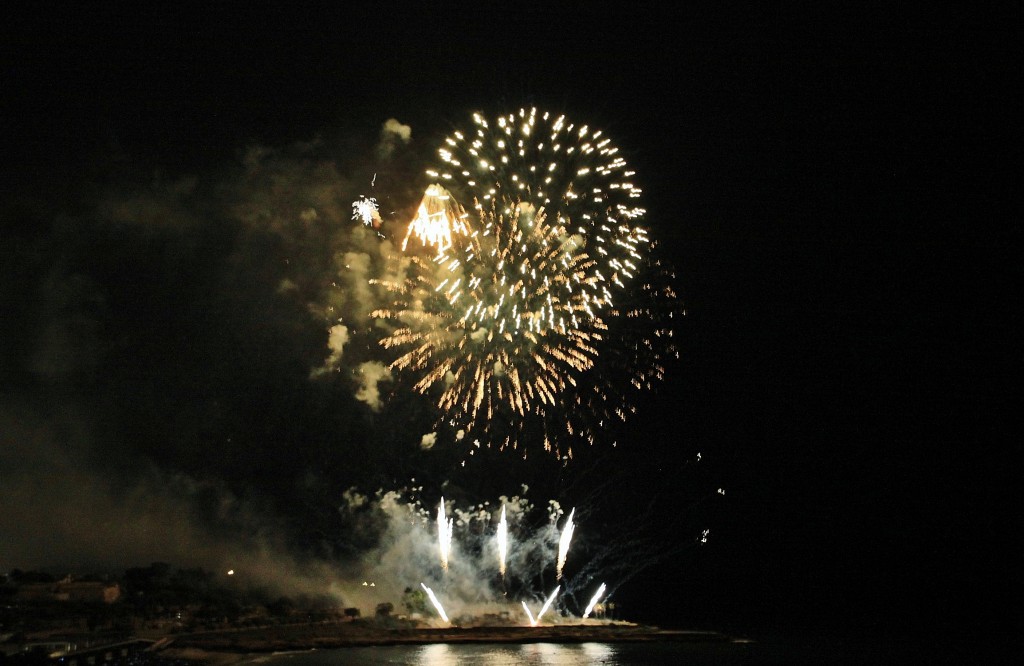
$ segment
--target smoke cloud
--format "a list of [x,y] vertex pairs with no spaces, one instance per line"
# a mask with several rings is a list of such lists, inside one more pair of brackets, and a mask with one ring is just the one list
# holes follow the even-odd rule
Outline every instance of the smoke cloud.
[[381,407],[381,400],[380,391],[378,386],[379,382],[391,379],[391,370],[381,363],[373,361],[368,361],[359,365],[357,371],[358,380],[360,385],[356,393],[356,398],[370,406],[375,411],[379,411]]
[[380,158],[387,159],[391,157],[399,146],[410,143],[411,137],[411,127],[400,122],[394,118],[390,118],[383,123],[380,135],[380,140],[377,147],[377,153]]

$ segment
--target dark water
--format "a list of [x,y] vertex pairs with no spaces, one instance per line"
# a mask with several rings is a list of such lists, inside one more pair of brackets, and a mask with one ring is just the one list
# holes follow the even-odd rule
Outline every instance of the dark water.
[[247,665],[272,666],[362,666],[379,665],[402,666],[515,666],[581,666],[586,665],[635,666],[782,665],[897,665],[961,666],[968,664],[1024,664],[1024,651],[1018,644],[1007,650],[1003,643],[993,644],[988,641],[948,641],[937,635],[928,640],[909,640],[863,634],[854,640],[805,636],[785,639],[769,638],[755,642],[689,642],[552,644],[548,643],[520,644],[407,645],[335,649],[259,656],[247,661]]
[[438,644],[351,648],[273,655],[257,658],[252,662],[264,666],[358,666],[381,665],[404,666],[454,666],[458,665],[501,666],[525,665],[538,666],[578,666],[594,664],[613,666],[650,666],[696,664],[740,664],[759,663],[756,645],[735,643],[664,643],[625,644],[592,643],[574,644],[533,643],[529,644],[466,644],[460,645]]

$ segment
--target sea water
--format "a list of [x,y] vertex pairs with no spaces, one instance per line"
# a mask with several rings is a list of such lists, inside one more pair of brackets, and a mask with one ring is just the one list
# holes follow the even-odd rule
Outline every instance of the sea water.
[[399,666],[511,666],[523,664],[533,666],[581,666],[594,664],[612,666],[668,666],[712,664],[749,664],[761,662],[755,645],[747,643],[713,642],[693,642],[596,643],[572,644],[535,643],[453,644],[408,645],[344,648],[258,656],[245,663],[263,666],[362,666],[378,665]]

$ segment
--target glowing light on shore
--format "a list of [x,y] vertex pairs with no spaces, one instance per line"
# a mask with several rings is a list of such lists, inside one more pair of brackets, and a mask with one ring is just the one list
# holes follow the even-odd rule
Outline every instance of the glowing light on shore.
[[452,246],[453,234],[467,234],[466,213],[462,208],[451,196],[449,192],[439,185],[433,184],[428,187],[417,209],[416,215],[410,223],[406,236],[402,244],[402,251],[406,250],[410,237],[415,236],[425,245],[433,246],[438,252],[443,252]]
[[504,577],[506,570],[507,540],[508,535],[505,506],[502,505],[501,515],[497,530],[497,541],[499,561],[499,574]]
[[448,617],[432,589],[421,582],[421,586],[428,596],[428,597],[440,616],[446,623],[451,623]]
[[602,583],[590,601],[583,614],[583,619],[586,619],[590,614],[604,593],[606,589],[605,583]]
[[556,570],[556,578],[561,580],[563,568],[566,560],[569,547],[575,527],[573,522],[574,508],[569,515],[566,523],[563,528],[559,542],[558,556]]
[[449,558],[453,534],[453,529],[454,519],[446,519],[445,510],[445,503],[442,495],[439,506],[437,516],[438,540],[441,565],[444,570],[447,571],[449,562]]

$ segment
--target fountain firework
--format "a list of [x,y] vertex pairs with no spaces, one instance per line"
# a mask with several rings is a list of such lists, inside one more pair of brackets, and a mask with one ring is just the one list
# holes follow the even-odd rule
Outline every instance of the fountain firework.
[[556,568],[556,578],[561,579],[563,569],[574,530],[575,526],[573,522],[573,518],[575,509],[572,509],[565,525],[563,528],[559,542],[558,558]]
[[559,584],[549,596],[543,605],[536,618],[536,623],[540,622],[541,618],[548,609],[553,601],[560,590],[561,586]]
[[438,539],[441,565],[444,570],[448,570],[450,552],[453,534],[453,519],[446,519],[444,499],[442,495],[439,506],[437,516]]
[[504,578],[506,571],[507,541],[508,530],[507,526],[505,505],[502,505],[501,516],[498,526],[496,538],[498,547],[499,565],[499,573]]
[[529,620],[531,627],[536,626],[537,622],[525,601],[520,602]]
[[421,586],[428,596],[429,599],[434,606],[440,616],[445,622],[450,623],[450,621],[448,617],[432,589],[421,582]]
[[605,583],[602,583],[592,598],[585,610],[582,617],[584,620],[588,617],[596,605],[598,601],[604,593],[606,589]]

